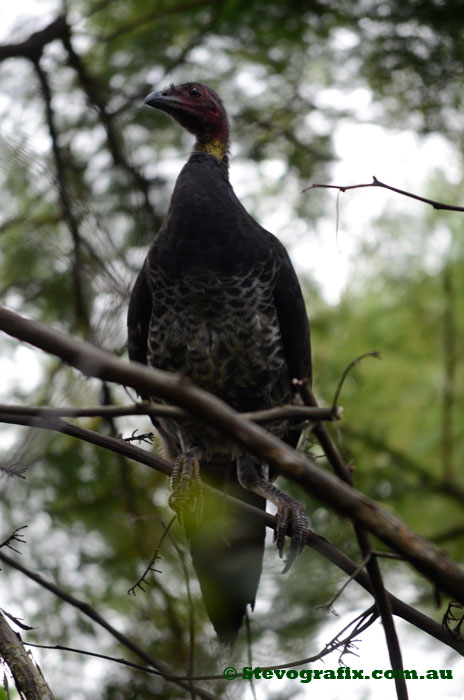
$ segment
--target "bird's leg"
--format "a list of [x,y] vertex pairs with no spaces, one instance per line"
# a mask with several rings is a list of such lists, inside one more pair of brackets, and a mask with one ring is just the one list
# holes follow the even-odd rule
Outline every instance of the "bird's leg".
[[257,465],[246,456],[238,459],[237,464],[237,476],[241,485],[272,502],[277,508],[277,520],[274,535],[274,540],[281,559],[283,555],[286,534],[289,524],[291,527],[291,544],[288,557],[282,573],[287,573],[296,558],[303,550],[310,530],[308,518],[303,505],[278,488],[257,470]]
[[169,505],[176,514],[179,521],[182,523],[185,512],[195,513],[197,522],[201,521],[203,506],[203,496],[199,462],[192,453],[187,451],[179,456],[174,463],[170,480],[171,484],[172,493],[169,499]]

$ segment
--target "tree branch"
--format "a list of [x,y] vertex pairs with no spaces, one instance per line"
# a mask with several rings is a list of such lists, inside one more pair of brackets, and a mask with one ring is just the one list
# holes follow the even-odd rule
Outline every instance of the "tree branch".
[[317,183],[311,185],[303,190],[303,193],[317,188],[336,189],[341,193],[356,189],[374,187],[380,187],[402,195],[425,203],[431,205],[434,209],[451,211],[464,212],[464,207],[455,205],[451,205],[417,195],[413,193],[395,187],[382,182],[374,175],[372,183],[364,183],[352,185],[342,185],[344,186]]
[[[103,435],[97,432],[69,424],[61,419],[39,418],[28,416],[7,416],[0,414],[0,422],[4,422],[60,432],[122,455],[170,477],[172,469],[171,464],[157,455],[130,444],[124,440]],[[310,531],[305,544],[318,553],[343,571],[370,593],[373,593],[366,572],[359,570],[359,565],[353,561],[328,540]],[[449,646],[464,656],[464,642],[453,638],[436,622],[389,593],[393,612],[439,641]],[[203,483],[204,490],[236,508],[244,516],[253,519],[274,530],[276,518],[270,514],[234,498]]]
[[122,131],[118,132],[115,127],[113,115],[108,109],[105,101],[102,97],[97,82],[88,72],[80,56],[74,49],[71,38],[71,32],[69,31],[62,36],[63,44],[68,54],[68,63],[78,76],[81,86],[89,101],[95,108],[105,131],[107,139],[108,148],[113,160],[114,165],[120,167],[128,173],[136,187],[143,196],[143,208],[146,218],[146,224],[148,228],[156,230],[159,224],[150,202],[150,189],[149,182],[136,167],[129,162],[125,154]]
[[[78,408],[74,407],[31,406],[7,404],[0,404],[0,413],[15,415],[21,415],[38,416],[51,418],[62,417],[90,417],[113,418],[134,415],[138,415],[170,417],[179,420],[191,418],[190,413],[176,406],[146,401],[142,401],[130,405],[122,406],[99,406]],[[258,423],[272,422],[279,419],[298,418],[305,420],[318,421],[325,420],[330,421],[337,420],[341,415],[341,408],[325,407],[313,407],[290,405],[283,406],[265,410],[243,413],[239,414],[245,419]]]
[[[378,614],[373,605],[349,623],[318,653],[309,657],[271,666],[260,667],[262,671],[269,669],[280,669],[291,668],[315,662],[341,648],[341,655],[349,653],[355,642],[355,637],[367,629],[378,618]],[[157,675],[155,670],[122,659],[82,649],[78,649],[61,645],[49,645],[24,642],[25,645],[44,649],[62,650],[94,657],[125,665],[138,670]],[[194,681],[213,680],[220,680],[224,678],[223,674],[215,674],[195,676],[190,675],[177,678],[177,680]],[[353,627],[350,633],[345,638],[340,638],[345,631]],[[238,674],[239,678],[244,674]],[[252,666],[252,662],[248,664]]]
[[26,58],[32,61],[37,61],[41,55],[45,46],[55,40],[63,37],[69,30],[65,16],[58,16],[56,19],[43,29],[32,34],[24,41],[14,44],[6,44],[0,45],[0,62],[9,58],[16,58],[21,57]]
[[0,306],[0,329],[12,336],[59,357],[86,375],[129,386],[142,394],[149,394],[179,405],[197,418],[206,422],[306,489],[312,495],[373,533],[409,561],[413,567],[433,581],[436,586],[458,601],[464,602],[464,573],[443,552],[408,528],[401,520],[367,497],[320,468],[312,459],[296,451],[257,425],[245,420],[234,410],[218,398],[195,386],[184,377],[135,363],[127,363],[87,343],[50,328],[41,323],[27,319]]
[[78,218],[75,214],[73,202],[68,185],[68,181],[65,160],[59,144],[59,138],[54,109],[52,103],[52,94],[47,72],[42,68],[39,56],[33,63],[39,82],[45,105],[45,116],[50,138],[56,173],[56,182],[62,214],[70,233],[73,245],[73,257],[71,265],[71,275],[73,284],[74,304],[77,326],[83,333],[87,339],[91,340],[93,335],[91,329],[88,301],[84,290],[86,286],[82,276],[82,271],[84,270],[80,229]]
[[[359,523],[353,522],[354,528],[362,556],[366,559],[366,567],[377,608],[382,620],[391,666],[396,669],[403,669],[402,653],[395,627],[390,600],[384,585],[379,563],[377,557],[373,556],[373,548],[368,532]],[[314,426],[313,431],[320,443],[329,461],[340,478],[346,483],[353,487],[352,473],[346,465],[331,438],[327,428],[321,422]],[[300,392],[304,402],[310,406],[317,406],[317,402],[308,382],[301,384]],[[408,700],[408,694],[405,678],[395,678],[395,683],[398,700]],[[352,362],[342,376],[342,382],[353,365]],[[338,398],[338,388],[334,401]]]
[[1,611],[0,612],[0,657],[8,666],[12,673],[19,696],[28,700],[53,700],[53,696],[39,668],[35,664],[28,652],[24,648],[20,636],[12,630]]
[[[62,600],[71,605],[105,629],[124,646],[130,650],[155,670],[157,674],[187,690],[191,689],[191,683],[186,682],[177,678],[163,663],[158,661],[146,652],[128,637],[120,632],[103,618],[97,611],[88,604],[73,596],[57,586],[53,583],[48,581],[38,574],[12,559],[0,550],[0,560],[19,571]],[[194,690],[197,695],[205,700],[216,700],[216,697],[207,691],[195,685]],[[29,696],[34,699],[46,700],[46,696]]]

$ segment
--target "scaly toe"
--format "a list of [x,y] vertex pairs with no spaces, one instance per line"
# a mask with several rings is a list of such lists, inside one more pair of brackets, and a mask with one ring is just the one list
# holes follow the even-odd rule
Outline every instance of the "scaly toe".
[[176,514],[181,525],[186,513],[195,513],[197,521],[201,521],[203,506],[203,494],[201,481],[199,464],[197,460],[187,456],[183,455],[174,462],[171,478],[171,483],[172,493],[169,499],[169,505]]
[[290,519],[290,510],[287,504],[283,504],[278,509],[276,526],[274,532],[274,542],[279,553],[280,558],[282,558],[285,544],[286,533]]
[[303,506],[299,502],[294,501],[289,508],[291,512],[291,519],[292,529],[291,544],[287,560],[282,573],[286,573],[290,568],[297,557],[304,549],[308,535],[310,530],[309,525],[309,521]]

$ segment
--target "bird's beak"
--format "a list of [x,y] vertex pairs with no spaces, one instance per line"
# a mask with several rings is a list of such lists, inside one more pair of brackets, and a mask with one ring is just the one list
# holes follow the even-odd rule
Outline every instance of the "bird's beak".
[[160,91],[153,91],[145,98],[144,103],[150,106],[157,107],[166,99],[162,94]]
[[160,91],[152,92],[145,98],[144,103],[150,106],[169,112],[179,106],[183,106],[182,100],[177,96],[166,90],[164,91]]

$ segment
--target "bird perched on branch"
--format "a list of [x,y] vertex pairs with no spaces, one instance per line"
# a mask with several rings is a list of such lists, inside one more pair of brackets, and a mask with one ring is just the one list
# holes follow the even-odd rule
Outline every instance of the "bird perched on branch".
[[[292,379],[309,380],[311,372],[309,328],[301,289],[286,250],[276,237],[264,229],[250,216],[234,194],[228,175],[229,125],[224,105],[216,93],[204,84],[191,82],[150,93],[144,103],[167,113],[197,138],[193,150],[176,183],[168,213],[152,244],[132,292],[128,314],[129,358],[165,370],[180,373],[240,411],[255,411],[292,402]],[[292,536],[286,571],[304,545],[309,527],[302,505],[277,488],[273,482],[277,476],[258,460],[198,420],[178,421],[162,418],[155,421],[167,455],[174,463],[170,504],[184,521],[192,557],[208,613],[221,642],[234,643],[248,604],[253,607],[261,572],[266,528],[223,504],[202,498],[201,481],[265,511],[267,498],[277,507],[276,545],[282,557],[286,530],[290,524]],[[295,448],[301,430],[288,419],[273,422],[268,429]]]

